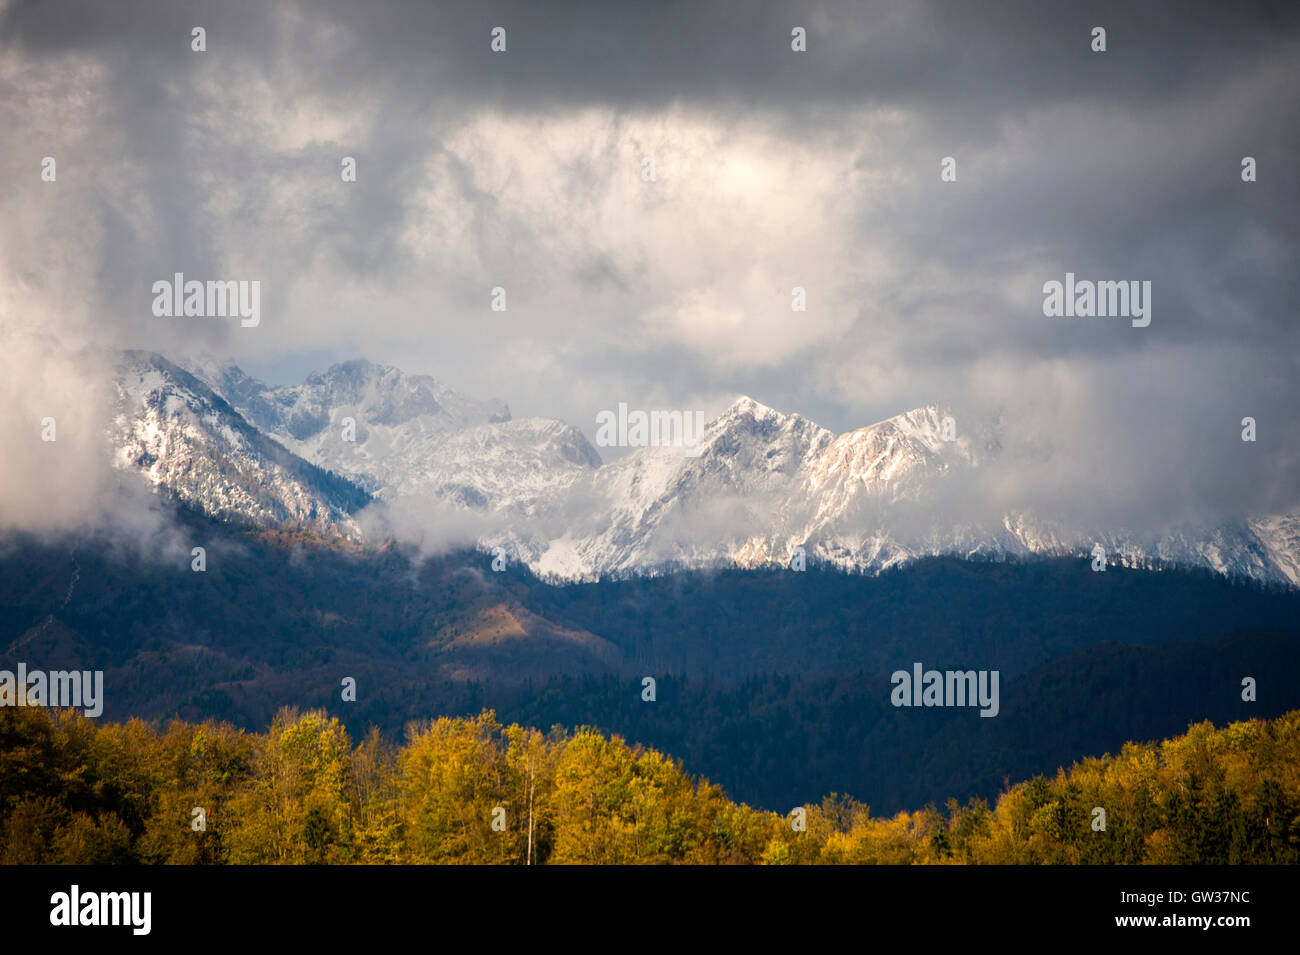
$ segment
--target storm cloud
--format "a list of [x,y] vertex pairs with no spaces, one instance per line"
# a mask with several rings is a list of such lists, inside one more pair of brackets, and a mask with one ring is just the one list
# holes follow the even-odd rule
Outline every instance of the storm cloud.
[[[1010,468],[967,489],[973,507],[1001,508],[1012,499],[1062,520],[1132,524],[1232,519],[1300,507],[1297,152],[1300,146],[1300,13],[1294,3],[391,3],[9,3],[0,6],[0,310],[6,455],[0,519],[15,523],[50,476],[37,459],[43,408],[91,421],[102,402],[104,355],[119,347],[222,355],[281,383],[314,366],[359,355],[436,377],[469,394],[505,398],[517,415],[558,416],[594,436],[596,412],[616,406],[718,409],[738,392],[841,432],[934,401],[953,408],[960,424],[1001,419]],[[151,284],[174,275],[262,282],[262,323],[154,317]],[[1070,272],[1087,279],[1151,281],[1152,322],[1043,316],[1043,285]],[[67,466],[58,499],[95,500],[107,477]],[[1244,416],[1258,421],[1258,442],[1239,440]],[[491,289],[507,289],[508,311],[490,310]],[[807,312],[791,312],[793,287],[806,288]],[[342,158],[356,159],[357,182],[341,181]],[[792,28],[806,29],[807,52],[791,50]],[[40,178],[45,156],[57,158],[57,181]],[[191,50],[192,28],[206,30],[206,53]],[[492,28],[506,29],[506,51],[491,51]],[[1256,160],[1257,181],[1242,182],[1242,159]],[[955,159],[956,181],[940,180],[943,158]],[[1096,26],[1106,28],[1106,52],[1091,50]]]

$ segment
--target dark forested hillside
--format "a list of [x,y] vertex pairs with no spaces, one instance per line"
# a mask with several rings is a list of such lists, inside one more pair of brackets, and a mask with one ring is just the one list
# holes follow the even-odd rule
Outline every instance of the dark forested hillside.
[[[659,680],[655,704],[641,702],[636,685],[615,677],[566,677],[518,690],[479,693],[474,701],[494,705],[504,718],[540,726],[589,724],[677,755],[689,768],[723,784],[733,796],[773,810],[828,792],[847,792],[885,813],[954,797],[991,799],[1007,781],[1047,771],[1079,757],[1116,751],[1126,740],[1171,736],[1192,721],[1270,717],[1300,706],[1300,660],[1294,631],[1244,632],[1203,641],[1150,648],[1106,643],[1043,665],[1003,685],[999,717],[989,720],[966,708],[896,709],[890,705],[887,675],[862,673],[802,679],[779,674],[728,682],[713,678],[676,677]],[[1258,679],[1258,701],[1243,702],[1240,680],[1247,675]],[[347,708],[330,707],[344,717]]]
[[[772,809],[830,791],[847,792],[885,812],[948,797],[992,796],[1006,779],[1045,771],[1073,758],[1176,732],[1194,720],[1272,716],[1300,704],[1300,596],[1184,572],[1090,571],[1086,560],[994,564],[935,559],[876,578],[822,572],[732,571],[555,587],[516,570],[493,574],[486,555],[460,553],[421,562],[394,548],[364,551],[303,534],[240,533],[185,515],[174,547],[145,554],[117,541],[48,542],[26,537],[0,549],[0,665],[104,670],[106,719],[218,718],[248,729],[264,728],[283,705],[325,709],[360,736],[372,725],[397,735],[409,719],[495,708],[505,718],[540,727],[589,725],[664,749],[746,801]],[[918,661],[929,667],[1000,671],[1002,712],[987,720],[972,709],[894,709],[888,674]],[[191,571],[190,545],[207,547],[207,571]],[[1241,678],[1258,679],[1258,702],[1241,701]],[[656,702],[641,700],[641,679],[657,679]],[[356,679],[356,702],[341,699],[345,677]]]

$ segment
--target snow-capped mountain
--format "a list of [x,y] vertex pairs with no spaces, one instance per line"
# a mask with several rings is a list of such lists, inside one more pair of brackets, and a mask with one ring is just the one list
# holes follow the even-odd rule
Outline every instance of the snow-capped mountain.
[[520,550],[538,573],[563,578],[580,578],[676,566],[698,566],[733,557],[757,531],[778,515],[794,481],[835,438],[831,432],[799,416],[781,414],[748,398],[741,398],[707,426],[691,454],[678,447],[643,447],[596,471],[583,491],[591,503],[584,517],[553,539]]
[[268,387],[229,363],[191,362],[192,377],[159,357],[132,353],[123,364],[123,412],[118,421],[119,458],[209,514],[241,516],[259,523],[295,522],[356,537],[347,494],[320,482],[341,474],[394,509],[378,527],[401,537],[400,516],[433,503],[483,520],[464,524],[478,547],[504,549],[546,578],[572,580],[710,566],[785,566],[799,547],[807,560],[851,571],[876,572],[926,556],[1085,555],[1100,543],[1113,563],[1137,567],[1184,566],[1300,586],[1300,517],[1272,515],[1230,526],[1142,535],[1117,528],[1085,538],[1022,508],[983,517],[965,507],[960,491],[973,477],[1005,464],[997,423],[956,433],[948,409],[931,405],[838,435],[796,414],[784,414],[743,396],[707,425],[693,451],[671,447],[641,447],[606,465],[578,429],[552,419],[513,420],[504,403],[467,398],[434,380],[366,361],[346,361],[291,387]]
[[307,461],[350,478],[384,500],[427,496],[482,510],[528,514],[602,464],[600,458],[580,431],[559,421],[537,418],[514,421],[505,403],[468,398],[427,376],[408,376],[397,369],[357,359],[309,376],[301,386],[269,387],[249,377],[233,363],[197,362],[190,366],[248,420]]
[[117,399],[110,435],[118,468],[139,472],[153,486],[167,489],[187,505],[212,517],[241,520],[264,526],[291,524],[359,540],[360,530],[352,515],[371,501],[364,490],[297,457],[248,423],[204,383],[157,354],[131,351],[121,354],[115,376]]
[[785,563],[796,547],[804,546],[809,558],[851,570],[879,570],[926,553],[956,553],[966,555],[1005,551],[1009,542],[1000,540],[995,528],[962,526],[961,514],[934,521],[932,494],[938,482],[974,467],[998,451],[996,439],[987,435],[980,444],[954,431],[949,441],[944,434],[945,408],[927,406],[836,437],[804,468],[790,488],[777,521],[765,539],[753,541],[738,555],[742,563]]
[[877,572],[927,556],[946,554],[967,557],[1088,555],[1100,543],[1111,563],[1132,567],[1195,566],[1225,574],[1300,585],[1300,519],[1275,517],[1225,527],[1147,535],[1119,529],[1083,538],[1023,510],[984,517],[969,510],[961,490],[980,469],[998,466],[1003,452],[996,423],[959,435],[947,409],[931,405],[837,436],[800,416],[784,414],[742,397],[705,428],[702,454],[695,458],[673,448],[641,448],[592,475],[590,517],[539,545],[524,532],[516,536],[519,556],[541,575],[570,579],[705,566],[786,566],[800,547],[806,560],[850,571]]

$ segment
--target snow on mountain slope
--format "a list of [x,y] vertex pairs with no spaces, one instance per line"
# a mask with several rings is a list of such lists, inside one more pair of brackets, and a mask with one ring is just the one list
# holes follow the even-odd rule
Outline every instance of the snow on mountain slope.
[[1249,529],[1259,543],[1267,559],[1267,565],[1295,586],[1300,587],[1300,514],[1256,519],[1249,522]]
[[201,359],[187,363],[188,368],[242,412],[251,422],[268,433],[283,433],[300,442],[319,436],[338,415],[355,414],[358,421],[389,429],[417,420],[427,430],[446,431],[511,419],[508,407],[499,401],[481,401],[463,396],[426,375],[409,376],[395,368],[360,359],[337,364],[323,372],[310,374],[302,385],[274,388],[252,378],[233,363]]
[[452,497],[471,507],[500,507],[505,501],[529,515],[552,494],[566,490],[602,464],[599,457],[581,432],[561,422],[541,417],[479,425],[459,432],[446,433],[424,447],[417,442],[388,457],[405,465],[379,469],[391,479],[382,493],[393,496],[408,496],[432,490],[441,497]]
[[165,488],[189,506],[213,517],[248,521],[261,526],[296,525],[357,540],[361,534],[351,514],[370,501],[363,490],[302,460],[254,428],[202,382],[160,356],[145,352],[124,352],[116,369],[117,404],[112,429],[116,467],[141,473],[155,488]]
[[851,569],[882,569],[934,546],[957,552],[979,552],[989,530],[959,533],[957,528],[928,526],[905,534],[900,518],[909,504],[924,503],[936,481],[976,466],[977,455],[969,438],[954,434],[951,441],[943,437],[946,408],[927,406],[839,436],[803,473],[784,511],[789,517],[779,531],[786,539],[767,556],[776,562],[796,546],[811,544],[814,558]]
[[697,460],[670,448],[644,448],[598,471],[593,481],[596,502],[591,519],[541,546],[522,545],[520,554],[538,574],[570,579],[715,565],[786,566],[799,546],[809,560],[856,572],[877,572],[927,556],[946,554],[969,558],[1087,555],[1100,543],[1112,563],[1131,567],[1196,566],[1224,574],[1295,584],[1300,580],[1300,519],[1270,517],[1250,524],[1144,534],[1119,529],[1084,538],[1020,510],[990,519],[963,510],[962,485],[979,469],[1000,466],[1002,449],[996,423],[945,436],[946,408],[928,406],[837,436],[796,415],[785,415],[743,397],[705,429],[704,452]]
[[[1023,509],[979,516],[962,496],[974,478],[1005,466],[997,422],[945,431],[949,409],[929,405],[838,436],[806,419],[741,397],[708,425],[695,448],[642,447],[605,466],[580,430],[551,419],[512,420],[504,403],[469,399],[425,376],[412,376],[364,360],[336,365],[295,387],[266,387],[229,363],[197,362],[190,366],[247,418],[303,458],[357,481],[383,501],[416,507],[394,510],[395,519],[427,513],[421,501],[489,517],[475,532],[480,548],[500,547],[544,577],[571,580],[709,566],[785,566],[799,546],[809,560],[851,571],[876,572],[933,554],[981,557],[1086,555],[1100,543],[1113,563],[1135,567],[1186,566],[1300,586],[1300,517],[1265,517],[1238,525],[1141,533],[1114,527],[1082,535]],[[348,419],[355,423],[355,441],[343,440]],[[223,507],[240,510],[233,498]]]
[[505,403],[468,398],[424,375],[407,376],[398,369],[363,360],[340,363],[294,387],[269,387],[250,378],[232,363],[197,362],[193,368],[251,421],[308,461],[349,477],[384,500],[430,498],[478,509],[531,514],[600,465],[600,458],[580,431],[558,421],[537,418],[514,422]]
[[695,566],[723,561],[768,523],[808,461],[831,443],[834,434],[797,415],[784,415],[748,398],[741,398],[707,425],[692,455],[680,447],[642,447],[599,469],[585,490],[592,502],[584,520],[538,549],[533,565],[539,574],[570,578],[631,572],[678,565]]

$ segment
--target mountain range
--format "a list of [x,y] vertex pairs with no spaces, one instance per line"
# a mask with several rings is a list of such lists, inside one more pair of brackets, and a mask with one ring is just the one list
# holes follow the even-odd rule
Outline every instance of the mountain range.
[[786,414],[741,396],[708,424],[694,447],[641,446],[606,464],[579,428],[551,418],[514,419],[505,403],[466,397],[431,378],[364,360],[345,361],[294,386],[267,386],[228,361],[173,361],[149,352],[124,352],[115,369],[118,401],[110,436],[116,463],[207,516],[265,527],[298,526],[362,543],[403,535],[410,524],[426,524],[454,537],[446,542],[502,551],[544,579],[574,581],[722,566],[789,566],[802,547],[803,560],[848,571],[874,573],[937,554],[990,560],[1029,556],[1086,556],[1099,544],[1113,566],[1205,568],[1230,576],[1300,587],[1300,515],[1262,515],[1237,524],[1142,533],[1107,527],[1085,538],[1025,509],[1010,509],[993,519],[960,509],[963,483],[1006,462],[997,421],[954,435],[948,409],[929,405],[838,435],[797,414]]

